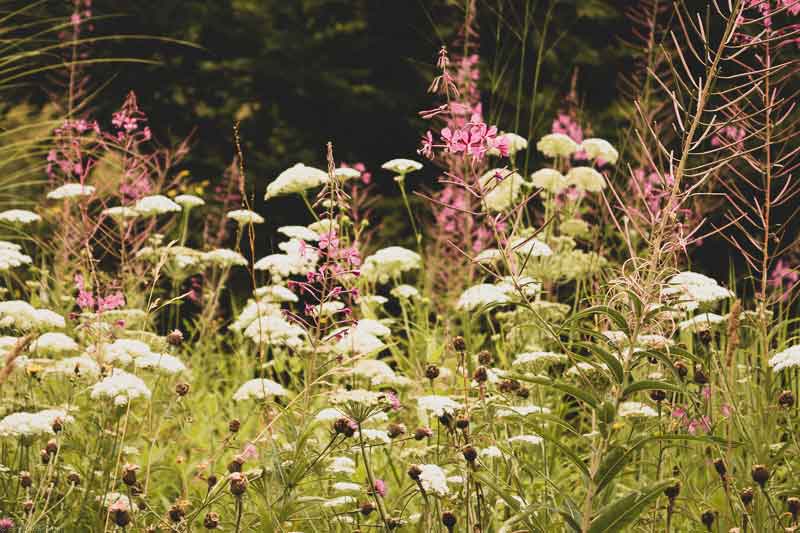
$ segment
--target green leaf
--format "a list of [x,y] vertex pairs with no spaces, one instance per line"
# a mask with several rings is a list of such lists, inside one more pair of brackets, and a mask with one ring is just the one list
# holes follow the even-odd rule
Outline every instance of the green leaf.
[[595,474],[594,479],[596,487],[596,492],[598,493],[613,480],[616,475],[622,470],[632,456],[632,454],[628,454],[626,448],[619,446],[614,446],[606,453],[600,466]]
[[568,320],[569,322],[578,321],[589,316],[596,314],[604,315],[612,321],[619,330],[623,331],[626,335],[630,337],[630,331],[628,322],[622,314],[608,306],[599,305],[588,308],[575,314]]
[[625,527],[635,521],[650,503],[659,497],[667,487],[676,482],[671,479],[656,483],[640,491],[635,491],[615,501],[599,510],[597,515],[592,521],[587,533],[611,533],[623,531]]
[[677,392],[679,393],[684,391],[681,388],[674,384],[662,381],[654,380],[641,380],[633,383],[626,388],[623,392],[623,397],[627,397],[637,392],[648,390],[660,390]]
[[591,477],[590,472],[584,461],[567,445],[562,443],[560,438],[540,432],[538,435],[548,442],[559,448],[566,457],[573,464],[585,475],[587,479]]
[[576,342],[575,345],[583,348],[589,351],[595,355],[605,363],[611,371],[616,379],[617,383],[622,383],[624,380],[624,371],[619,359],[598,345],[593,343],[583,342]]

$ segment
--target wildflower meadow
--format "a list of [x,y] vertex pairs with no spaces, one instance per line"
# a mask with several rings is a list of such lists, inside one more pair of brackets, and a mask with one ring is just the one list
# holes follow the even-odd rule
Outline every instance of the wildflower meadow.
[[[172,117],[151,115],[137,85],[107,113],[103,83],[91,82],[94,64],[123,71],[149,61],[92,55],[123,38],[140,42],[159,36],[102,37],[95,33],[107,18],[100,0],[3,4],[0,90],[47,86],[46,99],[3,108],[0,146],[0,532],[320,532],[783,532],[800,530],[800,373],[800,265],[798,95],[800,0],[633,1],[619,12],[638,40],[625,44],[634,58],[610,119],[581,100],[594,90],[593,80],[574,76],[570,87],[553,87],[552,57],[568,68],[574,57],[558,48],[570,2],[458,0],[430,10],[455,20],[427,51],[426,82],[415,87],[423,106],[403,110],[415,129],[413,148],[355,158],[336,136],[341,127],[359,128],[363,137],[389,135],[390,125],[322,123],[330,142],[305,147],[303,159],[276,140],[263,148],[284,163],[265,177],[245,115],[228,117],[229,131],[212,131],[229,143],[229,161],[198,178],[191,131],[175,141],[158,138]],[[605,2],[577,2],[581,19],[594,4],[600,19]],[[162,45],[190,49],[194,44],[161,38]]]

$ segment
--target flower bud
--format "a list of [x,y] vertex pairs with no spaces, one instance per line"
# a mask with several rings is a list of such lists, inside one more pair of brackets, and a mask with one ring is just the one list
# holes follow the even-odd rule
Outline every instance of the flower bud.
[[207,481],[207,485],[209,490],[214,487],[218,483],[218,479],[217,476],[212,474],[208,476]]
[[118,527],[125,528],[130,522],[130,514],[127,508],[120,506],[115,506],[111,505],[113,506],[109,509],[109,513],[112,520]]
[[51,426],[55,434],[60,433],[63,429],[63,420],[59,417],[57,417],[53,419],[52,426]]
[[170,507],[168,511],[168,515],[170,519],[173,523],[180,523],[184,519],[185,515],[185,504],[182,502],[178,502]]
[[792,391],[788,390],[784,390],[778,397],[778,404],[782,407],[787,409],[793,407],[795,403],[795,399]]
[[763,489],[768,480],[770,476],[770,472],[766,466],[762,464],[757,464],[752,467],[751,474],[753,480]]
[[477,450],[471,446],[467,446],[461,451],[464,457],[467,462],[472,463],[477,459]]
[[680,361],[676,361],[673,366],[679,377],[683,380],[688,374],[688,368],[684,362]]
[[476,382],[481,383],[486,382],[488,378],[488,374],[487,369],[483,366],[479,366],[481,367],[476,368],[473,374],[473,378]]
[[180,397],[186,396],[187,395],[190,389],[189,383],[181,382],[177,384],[176,383],[175,390],[176,394]]
[[447,528],[448,532],[452,532],[454,527],[456,523],[456,518],[453,512],[449,511],[442,512],[442,524]]
[[440,370],[438,366],[432,364],[427,366],[425,373],[427,379],[432,380],[436,379],[440,374]]
[[664,401],[666,397],[666,394],[664,390],[656,389],[650,391],[649,395],[652,400],[658,403]]
[[70,472],[67,476],[67,480],[71,485],[76,486],[80,485],[81,481],[81,479],[80,475],[76,472]]
[[726,479],[727,470],[723,459],[719,458],[713,462],[715,469],[723,481]]
[[169,333],[166,337],[168,343],[173,346],[177,346],[181,344],[184,338],[184,337],[181,331],[176,329]]
[[671,501],[674,501],[678,496],[680,492],[681,487],[680,482],[676,482],[674,485],[667,487],[664,491],[665,496]]
[[342,417],[337,419],[334,423],[333,427],[336,434],[341,434],[348,438],[354,436],[356,428],[353,421],[345,417]]
[[370,502],[365,502],[363,503],[362,503],[359,509],[360,513],[365,517],[372,513],[375,509],[375,505]]
[[463,337],[459,336],[455,336],[457,337],[454,337],[452,343],[453,343],[453,347],[457,352],[461,352],[462,353],[466,351],[466,343]]
[[49,464],[51,455],[48,453],[46,449],[41,449],[40,452],[40,458],[43,465],[45,465]]
[[123,466],[122,475],[122,479],[125,484],[130,487],[135,485],[137,481],[137,477],[136,473],[140,467],[137,465],[128,463]]
[[711,510],[706,510],[701,516],[701,521],[706,527],[708,531],[711,531],[715,518],[715,513]]
[[237,433],[239,430],[241,426],[241,422],[237,419],[232,419],[229,423],[228,427],[230,432],[233,433]]
[[32,486],[32,478],[30,473],[26,471],[21,471],[19,474],[20,485],[24,488],[28,488]]
[[478,360],[481,365],[486,366],[491,366],[494,361],[494,357],[488,350],[484,350],[478,353]]
[[419,481],[419,478],[422,472],[422,471],[418,465],[411,465],[408,470],[407,472],[410,478],[415,481]]
[[230,474],[229,478],[230,484],[230,492],[235,496],[240,496],[246,492],[248,484],[247,477],[240,472],[235,472]]
[[406,433],[406,428],[403,424],[395,423],[390,423],[387,427],[387,433],[390,439],[394,439],[399,437]]
[[242,472],[242,465],[245,463],[245,459],[240,455],[236,455],[233,459],[227,466],[229,473]]
[[204,516],[203,524],[206,529],[216,529],[219,527],[220,519],[219,514],[215,512],[209,512]]
[[709,382],[708,378],[703,369],[701,365],[697,364],[694,367],[694,371],[693,380],[696,384],[701,385],[707,384]]
[[522,387],[520,386],[516,391],[515,393],[519,398],[526,399],[530,396],[530,390],[526,387]]
[[752,487],[747,487],[740,492],[740,500],[745,506],[749,506],[752,502],[754,498],[754,492]]
[[461,416],[456,419],[456,427],[461,430],[465,430],[468,429],[470,422],[469,418],[468,418],[464,416]]
[[432,436],[433,432],[430,428],[420,427],[415,430],[414,437],[415,440],[420,441],[424,439]]
[[793,521],[797,521],[798,514],[800,514],[800,498],[796,497],[789,497],[786,501],[787,505],[787,509],[792,516]]

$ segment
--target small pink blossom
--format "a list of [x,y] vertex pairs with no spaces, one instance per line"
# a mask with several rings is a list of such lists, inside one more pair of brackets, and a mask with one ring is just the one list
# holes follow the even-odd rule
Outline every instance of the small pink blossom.
[[382,497],[386,497],[387,490],[386,483],[381,479],[375,479],[374,484],[374,489],[377,494]]

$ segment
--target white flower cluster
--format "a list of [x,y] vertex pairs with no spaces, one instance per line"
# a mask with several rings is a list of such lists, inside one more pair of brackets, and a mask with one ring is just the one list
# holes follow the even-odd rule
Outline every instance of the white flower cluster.
[[74,418],[62,409],[49,409],[36,412],[19,412],[8,415],[0,421],[0,437],[35,437],[54,434],[53,425],[56,420],[59,420],[62,424],[74,422]]
[[387,345],[378,337],[384,337],[392,333],[389,329],[378,321],[369,319],[362,319],[352,326],[344,330],[340,330],[333,333],[334,337],[339,339],[333,348],[337,353],[357,356],[372,355],[384,349]]
[[40,221],[41,217],[37,214],[28,210],[16,209],[12,209],[6,211],[0,212],[0,222],[3,222],[17,224],[28,224]]
[[0,328],[6,327],[10,328],[14,328],[25,331],[36,329],[44,330],[51,329],[59,329],[64,328],[66,324],[64,318],[60,315],[48,309],[39,309],[35,308],[26,302],[19,300],[12,300],[10,301],[0,302]]
[[182,210],[181,206],[163,195],[153,195],[140,198],[135,204],[133,209],[139,214],[143,216],[154,216],[174,212],[179,212]]
[[290,323],[279,314],[268,314],[255,319],[244,329],[244,335],[257,344],[267,344],[277,348],[297,348],[301,346],[305,337],[305,332],[302,327]]
[[653,408],[646,404],[634,401],[627,401],[621,403],[619,406],[618,413],[620,417],[637,418],[641,418],[656,417],[658,413]]
[[452,415],[459,409],[463,407],[461,403],[457,402],[446,396],[435,395],[419,396],[417,399],[418,408],[420,412],[421,418],[426,418],[425,414],[428,413],[438,417],[444,416],[445,414]]
[[72,357],[57,360],[54,364],[45,369],[45,374],[53,374],[72,377],[76,376],[93,377],[99,376],[101,370],[99,364],[90,357],[83,355],[82,356]]
[[397,279],[405,272],[419,269],[421,265],[421,257],[417,253],[402,247],[396,246],[384,248],[365,258],[361,270],[361,275],[371,281],[376,281],[380,283],[387,283],[391,279]]
[[260,215],[250,210],[241,209],[227,212],[226,217],[235,221],[240,225],[259,224],[264,223],[264,218]]
[[176,357],[169,354],[161,353],[149,353],[136,358],[134,361],[135,368],[149,369],[170,375],[178,374],[186,371],[186,367],[181,360]]
[[263,399],[272,396],[286,396],[288,393],[282,385],[266,378],[259,378],[250,380],[241,385],[233,395],[233,401],[239,401],[253,399]]
[[81,184],[79,183],[67,183],[51,191],[46,195],[48,199],[58,200],[65,199],[70,199],[83,196],[91,196],[96,191],[95,187]]
[[800,345],[794,345],[779,352],[769,359],[768,364],[772,369],[776,373],[788,368],[800,367]]
[[420,469],[419,480],[421,487],[428,493],[432,493],[441,496],[445,496],[449,494],[449,488],[447,482],[447,477],[444,471],[438,465],[432,464],[422,464],[417,466]]
[[78,343],[66,334],[58,332],[49,332],[43,334],[30,344],[29,350],[33,353],[42,354],[58,354],[66,352],[75,351],[79,349]]
[[319,186],[327,182],[329,178],[327,173],[319,169],[307,166],[301,163],[298,163],[284,171],[272,182],[267,186],[265,200],[284,195],[300,193]]
[[546,351],[535,351],[531,352],[526,352],[518,354],[512,364],[513,367],[519,367],[526,370],[531,370],[537,372],[548,368],[553,365],[566,363],[568,359],[566,355],[554,352]]
[[269,272],[273,280],[279,280],[287,278],[293,275],[305,275],[314,270],[315,266],[319,260],[319,253],[313,248],[306,245],[304,241],[297,239],[291,239],[290,241],[279,244],[279,248],[285,252],[281,254],[271,254],[261,259],[254,264],[254,269]]
[[404,175],[414,171],[420,170],[423,166],[422,164],[416,161],[408,159],[398,158],[385,162],[382,166],[382,168],[400,175]]
[[222,268],[228,268],[234,266],[247,266],[247,260],[239,253],[233,250],[222,248],[203,253],[201,259],[206,264]]
[[501,168],[497,168],[488,171],[481,176],[480,181],[480,185],[484,193],[482,200],[485,207],[488,211],[497,212],[505,211],[516,205],[522,192],[522,188],[525,182],[521,176],[516,172]]
[[149,389],[142,379],[137,376],[116,368],[114,368],[111,374],[91,387],[91,393],[90,395],[92,399],[108,399],[113,401],[115,405],[120,406],[126,405],[129,401],[140,397],[147,399],[151,398],[151,393]]
[[663,296],[675,299],[679,308],[691,311],[695,310],[702,304],[711,304],[720,300],[735,297],[734,293],[718,284],[713,278],[697,273],[689,271],[685,271],[671,277],[662,291]]
[[678,326],[680,330],[693,332],[708,331],[714,326],[722,323],[725,321],[725,317],[712,313],[702,313],[691,318],[680,322]]
[[511,301],[506,291],[501,287],[491,284],[479,284],[468,288],[461,294],[457,302],[456,307],[461,310],[471,311],[491,305],[504,304]]
[[18,245],[5,241],[0,241],[0,272],[5,271],[27,264],[31,264],[33,258],[21,252],[22,248]]

